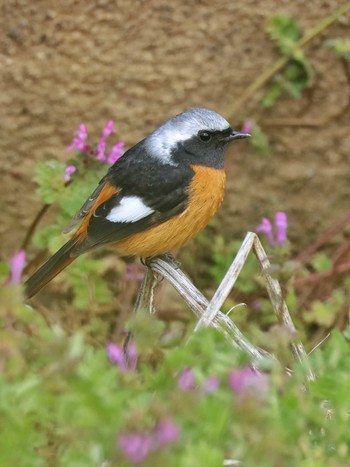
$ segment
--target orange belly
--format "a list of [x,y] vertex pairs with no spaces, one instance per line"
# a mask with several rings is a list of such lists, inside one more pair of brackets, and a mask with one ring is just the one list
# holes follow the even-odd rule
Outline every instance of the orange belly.
[[115,245],[120,253],[125,256],[134,255],[145,257],[153,256],[171,251],[180,247],[185,244],[202,230],[217,211],[223,201],[225,184],[225,170],[193,165],[192,168],[195,172],[191,185],[189,195],[189,203],[184,212],[157,226],[131,236],[116,243]]

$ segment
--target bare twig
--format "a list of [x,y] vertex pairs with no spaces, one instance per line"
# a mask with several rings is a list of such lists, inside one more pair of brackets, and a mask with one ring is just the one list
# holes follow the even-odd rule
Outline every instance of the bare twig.
[[[167,257],[156,257],[148,260],[147,264],[152,270],[166,279],[177,291],[197,317],[201,318],[209,305],[208,301],[181,270]],[[219,329],[231,343],[235,348],[239,348],[250,355],[254,360],[260,360],[267,357],[273,358],[271,355],[261,349],[259,349],[249,342],[230,318],[218,310],[212,322],[213,327]]]
[[[262,273],[265,280],[268,293],[276,315],[280,323],[295,335],[297,331],[290,316],[288,308],[283,298],[281,288],[278,281],[271,276],[269,272],[271,269],[271,265],[259,239],[255,233],[247,233],[255,236],[254,245],[254,252],[260,264]],[[304,347],[301,342],[292,342],[291,346],[295,357],[303,366],[306,370],[308,380],[313,381],[315,380],[315,376],[312,371],[308,363],[307,356]]]
[[38,224],[47,211],[51,205],[52,204],[44,204],[41,208],[29,227],[29,228],[23,241],[20,249],[26,249],[35,231]]
[[350,221],[350,210],[340,219],[333,225],[322,234],[315,242],[310,245],[305,249],[299,253],[295,260],[301,263],[305,262],[322,246],[327,242],[335,235],[345,227]]
[[236,256],[215,293],[206,311],[197,324],[195,331],[199,329],[202,326],[208,326],[214,318],[218,310],[220,309],[227,298],[235,283],[245,263],[254,243],[254,236],[247,234]]
[[[261,268],[262,274],[266,282],[266,287],[278,321],[295,336],[297,332],[283,298],[281,288],[277,280],[272,277],[269,272],[271,265],[259,239],[255,233],[248,232],[237,255],[226,274],[210,303],[192,283],[173,260],[167,256],[148,259],[146,264],[150,269],[163,277],[172,284],[194,313],[199,319],[196,330],[203,326],[211,325],[224,333],[234,347],[244,351],[257,360],[267,356],[274,358],[266,352],[257,348],[249,342],[229,317],[221,312],[220,309],[230,292],[252,248]],[[304,367],[307,374],[307,378],[311,381],[315,379],[307,360],[307,355],[301,342],[292,342],[292,350],[295,357]],[[153,286],[145,277],[135,310],[150,300],[151,290]]]

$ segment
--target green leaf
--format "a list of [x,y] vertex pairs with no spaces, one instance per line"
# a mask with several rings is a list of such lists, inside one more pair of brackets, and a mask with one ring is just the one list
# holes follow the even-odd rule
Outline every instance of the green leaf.
[[271,150],[269,142],[268,137],[259,126],[255,123],[252,130],[252,137],[250,141],[252,145],[261,155],[265,157],[269,157],[271,154]]
[[313,258],[311,262],[312,265],[316,272],[321,272],[326,271],[331,269],[333,265],[332,261],[326,254],[322,253],[317,253]]
[[269,35],[271,39],[277,42],[283,54],[291,55],[294,46],[301,36],[300,30],[295,19],[287,15],[275,15],[269,19],[266,27],[266,31]]
[[50,204],[60,199],[64,191],[65,187],[65,182],[63,176],[64,174],[65,164],[59,162],[55,160],[50,160],[36,165],[36,174],[34,177],[34,181],[37,183],[38,187],[37,191],[45,203]]
[[343,58],[347,60],[350,60],[350,40],[345,38],[333,38],[335,39],[330,39],[325,42],[326,46],[328,46],[338,57]]

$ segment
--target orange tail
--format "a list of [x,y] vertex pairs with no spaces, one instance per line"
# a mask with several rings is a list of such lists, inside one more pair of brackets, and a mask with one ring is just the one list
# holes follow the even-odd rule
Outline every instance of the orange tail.
[[73,238],[64,245],[26,281],[25,286],[25,297],[29,298],[34,295],[60,272],[76,259],[76,256],[71,256],[72,251],[77,243],[77,239]]

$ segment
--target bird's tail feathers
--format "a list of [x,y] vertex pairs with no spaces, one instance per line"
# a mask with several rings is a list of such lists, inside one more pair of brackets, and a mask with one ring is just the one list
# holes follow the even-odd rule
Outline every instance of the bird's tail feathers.
[[65,244],[34,273],[25,283],[25,297],[29,298],[34,295],[60,272],[76,259],[76,256],[72,256],[72,251],[78,242],[78,238],[73,238]]

